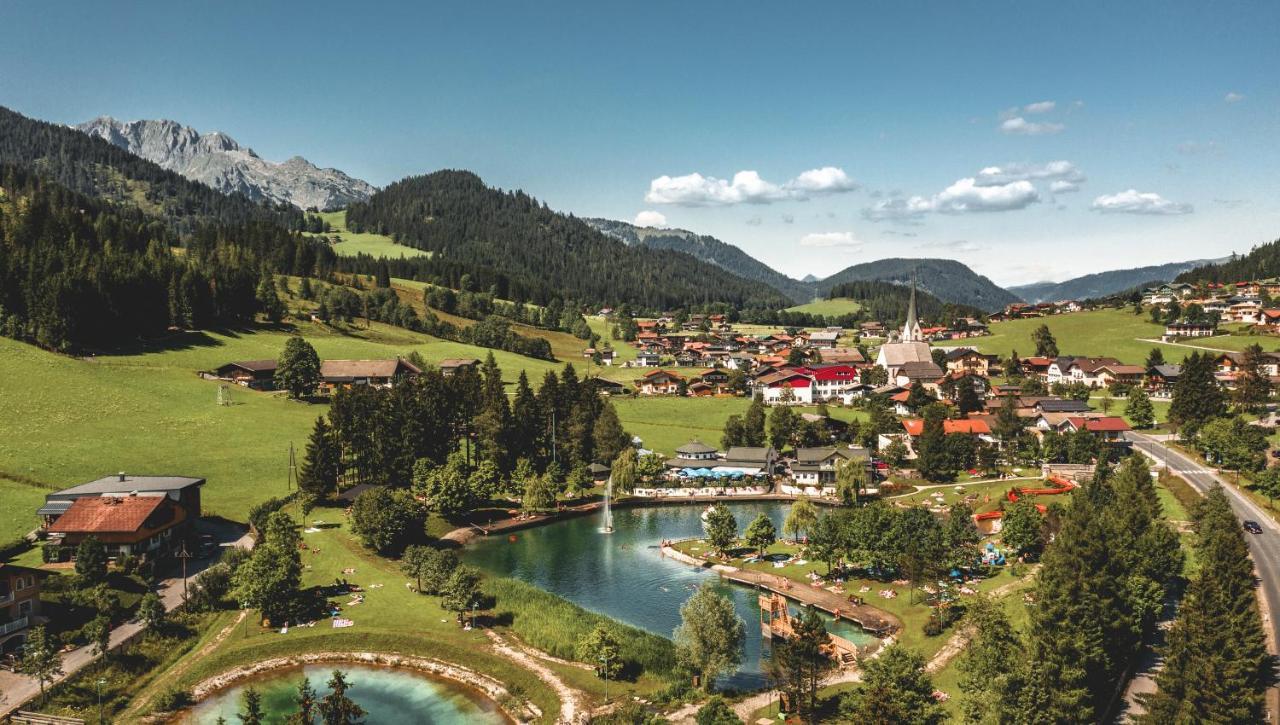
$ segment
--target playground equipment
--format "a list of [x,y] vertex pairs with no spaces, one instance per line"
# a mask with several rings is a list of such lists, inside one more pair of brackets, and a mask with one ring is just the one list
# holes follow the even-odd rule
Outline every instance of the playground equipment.
[[[1041,488],[1011,487],[1006,494],[1007,500],[1012,503],[1016,503],[1024,496],[1038,496],[1055,495],[1067,493],[1078,487],[1076,483],[1058,476],[1051,476],[1046,479],[1049,486]],[[990,511],[976,514],[972,516],[982,532],[986,534],[997,533],[1000,529],[999,521],[1004,515],[1004,511]],[[1047,507],[1043,504],[1038,503],[1034,505],[1041,514],[1047,513]]]

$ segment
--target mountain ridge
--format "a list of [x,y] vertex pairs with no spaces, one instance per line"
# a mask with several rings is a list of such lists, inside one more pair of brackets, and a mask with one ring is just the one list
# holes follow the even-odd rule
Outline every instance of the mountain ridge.
[[1218,260],[1203,259],[1092,273],[1059,282],[1040,282],[1005,288],[1030,303],[1104,297],[1126,291],[1138,285],[1157,281],[1164,282],[1172,281],[1180,275],[1193,269],[1222,262]]
[[798,304],[810,301],[814,297],[813,288],[805,282],[788,277],[748,254],[741,248],[711,236],[677,228],[642,227],[627,222],[602,218],[582,218],[585,223],[603,233],[632,246],[642,245],[647,247],[685,252],[701,260],[718,266],[740,277],[768,285]]
[[301,209],[330,210],[368,199],[377,189],[372,185],[334,168],[321,168],[298,155],[279,163],[264,160],[253,149],[241,145],[230,136],[219,131],[203,133],[172,120],[141,120],[124,122],[107,116],[101,116],[72,127],[92,137],[100,138],[135,155],[227,194],[239,193],[255,201],[290,204]]

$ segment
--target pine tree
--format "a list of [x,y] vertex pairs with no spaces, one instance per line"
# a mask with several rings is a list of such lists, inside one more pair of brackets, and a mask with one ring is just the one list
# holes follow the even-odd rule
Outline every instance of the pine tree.
[[1181,374],[1174,386],[1173,396],[1169,412],[1169,420],[1179,426],[1182,431],[1193,436],[1205,423],[1226,413],[1224,398],[1214,375],[1214,360],[1212,356],[1195,351],[1184,360]]
[[613,404],[605,400],[595,421],[592,433],[593,443],[593,451],[596,462],[607,464],[616,458],[631,445],[631,438],[624,430]]
[[1245,348],[1241,358],[1240,369],[1236,376],[1234,395],[1235,401],[1240,410],[1249,412],[1258,410],[1269,401],[1272,393],[1272,384],[1263,367],[1267,362],[1266,355],[1261,346],[1256,343]]
[[854,690],[843,697],[840,706],[841,717],[847,721],[872,725],[895,725],[899,723],[911,723],[915,725],[936,725],[945,721],[946,716],[940,705],[933,698],[934,684],[926,672],[924,657],[896,643],[882,651],[879,656],[865,662],[862,681]]
[[313,725],[315,712],[317,707],[316,694],[310,683],[309,678],[304,677],[298,688],[295,700],[298,710],[287,717],[286,725]]
[[827,650],[830,638],[822,620],[813,606],[806,606],[801,615],[793,619],[793,636],[773,644],[773,655],[768,666],[770,673],[778,683],[778,687],[790,695],[796,714],[811,723],[818,707],[817,693],[822,683],[838,665],[836,660]]
[[1271,659],[1266,650],[1265,635],[1257,603],[1252,562],[1239,525],[1221,488],[1214,488],[1196,512],[1197,552],[1200,568],[1188,588],[1167,639],[1163,668],[1157,676],[1158,691],[1148,698],[1143,723],[1192,722],[1225,723],[1261,721],[1265,709],[1264,693],[1271,680]]
[[1140,387],[1135,387],[1130,391],[1125,413],[1135,427],[1141,429],[1150,428],[1155,422],[1154,408],[1147,393]]
[[761,398],[754,398],[743,419],[743,442],[740,444],[749,447],[762,447],[766,445],[766,406]]
[[921,476],[927,480],[937,482],[949,480],[952,475],[944,430],[945,410],[940,404],[932,404],[924,409],[922,433],[917,444],[917,468]]
[[318,499],[326,498],[332,493],[336,494],[338,480],[341,470],[341,452],[334,435],[323,416],[318,416],[307,444],[306,455],[298,480],[299,489],[308,493]]
[[249,687],[243,692],[242,697],[241,709],[237,716],[243,725],[261,725],[264,721],[265,714],[262,708],[261,695],[255,688]]
[[347,696],[347,691],[350,687],[343,672],[335,669],[327,685],[331,691],[319,703],[318,707],[323,725],[351,725],[362,722],[366,713],[362,708]]

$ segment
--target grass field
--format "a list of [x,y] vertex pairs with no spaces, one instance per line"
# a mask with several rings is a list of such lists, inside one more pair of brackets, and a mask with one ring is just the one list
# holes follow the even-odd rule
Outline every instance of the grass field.
[[[276,359],[288,335],[285,330],[254,330],[188,333],[172,340],[169,347],[84,359],[56,355],[7,339],[0,339],[0,492],[6,504],[0,514],[0,542],[8,540],[33,528],[35,503],[43,498],[43,490],[18,481],[32,481],[49,488],[61,488],[122,470],[142,474],[183,474],[207,478],[203,496],[205,511],[243,521],[250,505],[285,491],[289,443],[302,449],[315,418],[325,412],[327,407],[288,401],[281,395],[232,388],[233,406],[216,405],[218,384],[198,378],[195,373],[233,360]],[[369,328],[339,334],[320,325],[304,324],[299,330],[324,358],[385,358],[416,351],[429,361],[457,357],[483,358],[488,350],[434,338],[375,323]],[[494,351],[507,379],[514,381],[523,366],[536,382],[546,370],[560,370],[561,364]]]
[[850,298],[835,298],[833,299],[821,299],[812,301],[808,303],[787,308],[787,311],[835,317],[856,312],[861,308],[860,303]]
[[339,256],[355,256],[362,253],[377,257],[386,257],[390,258],[405,257],[430,256],[430,252],[399,244],[387,236],[368,233],[353,233],[346,228],[346,210],[339,210],[331,212],[322,212],[318,215],[328,223],[333,230],[328,236],[338,236],[341,241],[333,246],[334,250]]

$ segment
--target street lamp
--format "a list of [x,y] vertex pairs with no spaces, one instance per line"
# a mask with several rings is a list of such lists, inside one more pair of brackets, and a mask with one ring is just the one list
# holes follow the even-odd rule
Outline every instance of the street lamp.
[[102,705],[101,688],[106,682],[105,678],[99,678],[96,680],[99,718],[99,722],[104,722]]

